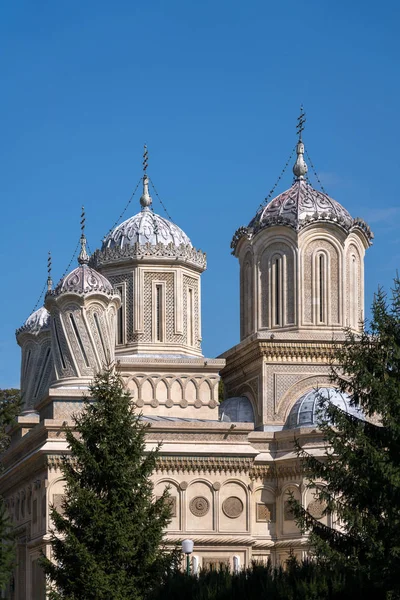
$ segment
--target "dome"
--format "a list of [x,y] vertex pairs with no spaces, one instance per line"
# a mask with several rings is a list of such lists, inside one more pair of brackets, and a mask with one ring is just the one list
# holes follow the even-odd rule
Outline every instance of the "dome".
[[43,306],[31,314],[25,322],[16,332],[17,335],[24,333],[28,333],[36,335],[42,331],[49,329],[49,323],[50,315],[46,308]]
[[340,203],[328,196],[325,192],[314,189],[306,179],[308,168],[304,160],[304,145],[300,138],[297,147],[297,159],[293,169],[295,180],[291,187],[266,204],[261,206],[247,227],[241,227],[235,232],[230,246],[234,254],[240,240],[244,236],[250,239],[263,228],[276,225],[288,226],[298,231],[303,227],[311,223],[322,222],[328,222],[336,224],[348,231],[358,229],[365,237],[369,246],[372,242],[373,235],[367,224],[361,219],[357,218],[353,219],[349,213]]
[[253,407],[249,399],[244,396],[239,397],[232,397],[225,400],[219,405],[219,413],[222,421],[245,422],[255,423]]
[[142,211],[128,219],[111,231],[103,241],[102,250],[117,247],[122,249],[127,246],[142,245],[149,244],[153,246],[160,243],[166,246],[171,244],[177,247],[183,245],[192,247],[191,241],[188,237],[177,225],[153,212],[150,208],[152,203],[152,199],[149,193],[149,179],[146,173],[143,177],[143,193],[140,199],[140,203],[142,207]]
[[259,229],[273,225],[288,225],[298,230],[303,226],[311,222],[322,220],[334,222],[346,228],[350,228],[353,224],[353,219],[345,208],[336,201],[321,191],[316,190],[304,179],[297,179],[290,188],[273,199],[265,206],[260,209],[250,223],[248,228]]
[[363,419],[363,412],[358,408],[351,405],[349,395],[339,392],[336,388],[322,388],[311,390],[303,395],[296,401],[289,414],[285,424],[284,429],[294,429],[298,427],[317,427],[319,423],[324,416],[324,409],[320,405],[324,399],[328,400],[343,411],[358,418]]
[[103,294],[111,295],[115,294],[113,287],[109,280],[94,269],[85,264],[80,264],[78,267],[61,279],[55,289],[51,294],[55,296],[58,296],[64,293],[73,293],[81,295],[96,292],[105,293]]
[[160,243],[166,246],[170,244],[177,246],[183,245],[188,246],[192,246],[190,239],[177,225],[155,213],[147,207],[144,207],[141,212],[126,220],[107,235],[103,242],[102,249],[108,248],[130,246],[137,244],[142,245],[146,244],[155,245]]

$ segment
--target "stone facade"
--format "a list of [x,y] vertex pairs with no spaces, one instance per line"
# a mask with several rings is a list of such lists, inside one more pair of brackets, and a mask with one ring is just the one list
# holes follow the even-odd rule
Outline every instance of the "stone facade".
[[[146,174],[143,179],[142,211],[113,230],[88,262],[83,234],[79,266],[47,294],[45,304],[16,333],[22,350],[21,385],[24,395],[24,409],[12,431],[12,443],[3,457],[5,467],[0,486],[17,533],[18,553],[13,599],[42,600],[45,596],[45,580],[37,561],[42,551],[49,554],[50,504],[61,509],[63,490],[61,456],[69,452],[62,430],[80,406],[90,378],[105,364],[114,364],[144,419],[151,424],[147,437],[148,449],[162,441],[161,455],[153,477],[155,498],[170,486],[172,518],[165,537],[170,545],[188,537],[194,540],[193,569],[226,564],[235,569],[270,558],[274,564],[284,563],[291,550],[301,558],[307,551],[307,539],[300,535],[287,501],[290,492],[324,523],[334,524],[303,479],[293,446],[294,436],[311,453],[322,454],[324,444],[317,426],[287,428],[289,413],[301,396],[319,387],[329,388],[329,364],[337,345],[342,342],[344,325],[358,331],[364,308],[364,254],[373,236],[366,225],[324,194],[312,189],[305,179],[304,145],[299,141],[294,186],[261,209],[249,225],[238,229],[231,244],[240,266],[240,342],[217,359],[204,358],[201,351],[201,274],[206,267],[205,255],[193,247],[188,237],[175,225],[151,212]],[[224,381],[226,404],[218,405],[219,375]],[[235,405],[243,420],[233,420],[228,416]]]

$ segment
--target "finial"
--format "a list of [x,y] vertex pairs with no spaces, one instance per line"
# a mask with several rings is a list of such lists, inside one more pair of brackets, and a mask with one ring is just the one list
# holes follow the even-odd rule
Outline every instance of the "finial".
[[300,110],[300,114],[297,120],[297,126],[296,126],[298,137],[298,141],[296,149],[297,157],[295,165],[293,167],[293,172],[297,180],[304,180],[306,174],[308,170],[307,164],[304,159],[304,145],[302,141],[302,133],[304,129],[304,125],[306,121],[303,105],[301,105]]
[[49,250],[48,254],[47,265],[48,276],[47,281],[47,290],[49,293],[52,289],[53,282],[51,277],[52,261],[51,253]]
[[140,203],[144,210],[148,208],[152,203],[152,199],[150,195],[149,196],[148,183],[149,179],[147,175],[148,161],[148,154],[147,145],[144,145],[143,164],[143,169],[144,173],[143,178],[143,193],[140,199]]
[[83,206],[82,205],[81,222],[81,233],[80,242],[81,248],[80,253],[78,257],[78,263],[81,265],[88,264],[89,260],[89,256],[86,249],[86,239],[84,231],[85,231],[85,210]]

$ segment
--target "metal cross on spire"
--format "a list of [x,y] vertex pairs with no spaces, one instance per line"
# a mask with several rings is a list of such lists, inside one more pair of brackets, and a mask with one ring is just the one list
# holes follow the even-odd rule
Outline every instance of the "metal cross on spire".
[[81,227],[81,233],[80,242],[81,248],[80,253],[78,257],[78,263],[81,265],[88,264],[89,260],[89,256],[86,249],[86,243],[87,243],[85,235],[85,223],[86,219],[84,206],[82,206],[81,219],[80,223]]
[[148,165],[148,151],[146,143],[144,146],[143,161],[143,168],[144,174],[145,176],[147,171]]
[[306,121],[303,105],[301,105],[300,110],[300,114],[298,118],[297,119],[297,124],[296,128],[299,141],[302,141],[302,133],[304,129],[304,125]]
[[149,193],[149,179],[147,174],[148,162],[148,153],[147,146],[145,143],[144,147],[143,162],[143,169],[144,173],[143,178],[143,191],[142,195],[140,199],[140,203],[143,210],[148,210],[152,203],[152,199]]
[[293,167],[293,172],[297,181],[304,180],[306,176],[308,169],[307,165],[304,159],[304,154],[305,150],[303,141],[302,140],[302,133],[304,129],[304,125],[306,120],[303,105],[301,105],[300,114],[297,120],[297,125],[296,127],[298,136],[298,140],[296,148],[297,157],[295,165]]
[[49,293],[52,289],[52,285],[53,285],[51,274],[52,266],[52,260],[51,253],[49,250],[48,254],[47,265],[48,276],[47,281],[47,290]]

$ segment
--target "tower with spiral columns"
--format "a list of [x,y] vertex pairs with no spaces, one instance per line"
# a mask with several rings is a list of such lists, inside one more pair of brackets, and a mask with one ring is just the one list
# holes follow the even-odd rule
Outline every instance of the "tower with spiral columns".
[[45,305],[50,315],[52,347],[55,369],[55,379],[51,388],[83,386],[89,383],[95,374],[114,363],[117,313],[121,303],[120,297],[106,278],[89,265],[89,257],[86,250],[86,238],[83,231],[80,242],[81,246],[77,267],[60,280],[54,290],[47,291]]

